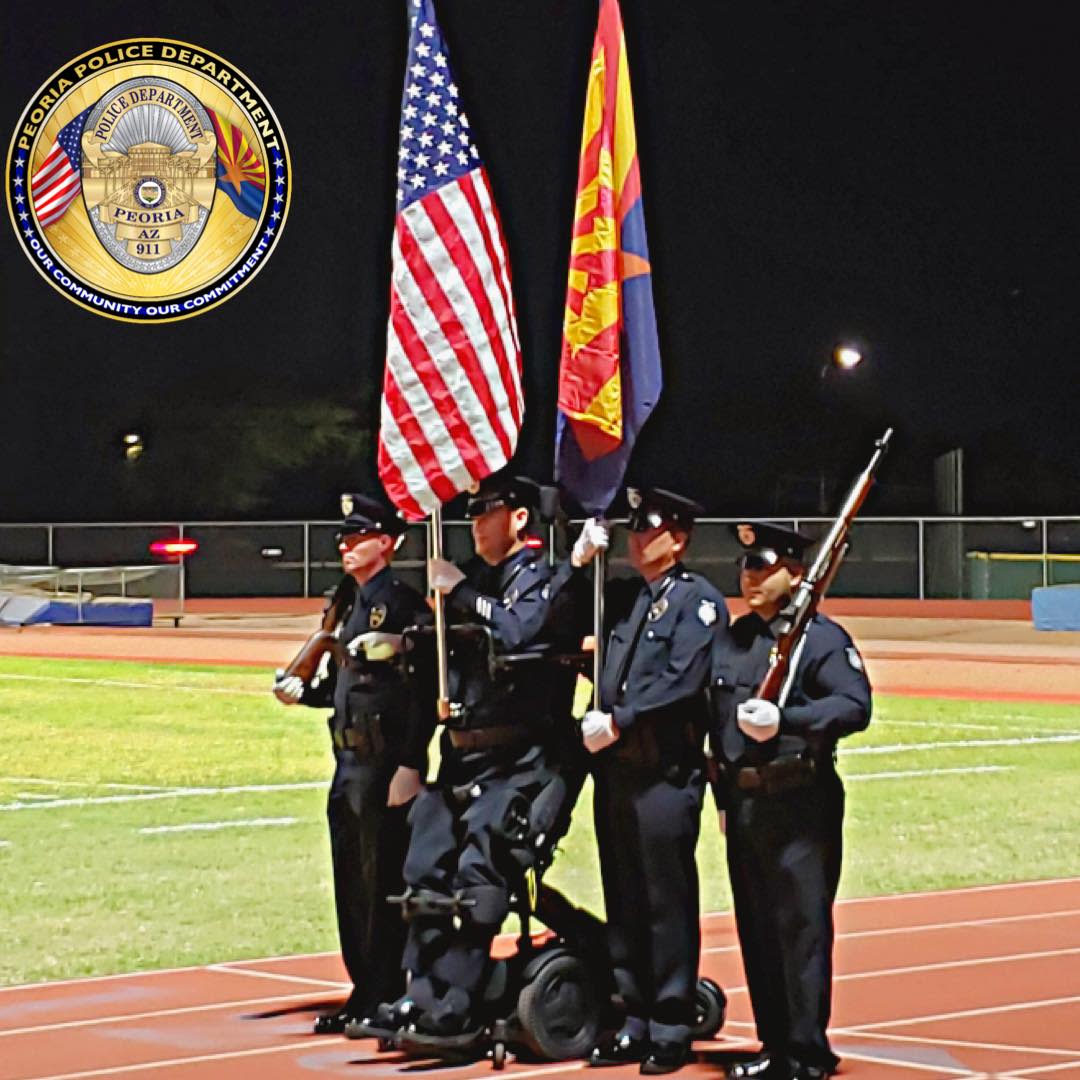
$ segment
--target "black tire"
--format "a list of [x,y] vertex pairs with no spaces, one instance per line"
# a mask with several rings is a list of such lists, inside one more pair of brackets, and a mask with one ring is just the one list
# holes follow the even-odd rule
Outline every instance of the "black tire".
[[579,957],[563,953],[555,956],[538,970],[534,978],[523,987],[519,995],[517,1011],[525,1045],[541,1058],[556,1061],[583,1057],[597,1042],[599,1031],[599,1008],[595,988],[587,967]]
[[499,1071],[504,1069],[506,1061],[506,1044],[501,1041],[497,1041],[493,1044],[492,1051],[492,1061],[493,1069]]
[[706,977],[698,979],[695,995],[695,1021],[691,1031],[691,1038],[697,1040],[705,1040],[713,1038],[721,1029],[725,1021],[727,1000],[722,988],[714,981]]

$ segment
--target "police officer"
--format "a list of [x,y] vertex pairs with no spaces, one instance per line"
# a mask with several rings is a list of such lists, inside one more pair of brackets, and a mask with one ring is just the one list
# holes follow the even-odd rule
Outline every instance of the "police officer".
[[861,657],[845,630],[821,614],[813,618],[794,666],[792,688],[783,707],[752,696],[766,671],[777,628],[777,620],[802,578],[809,538],[776,523],[747,521],[733,527],[741,547],[739,588],[750,611],[733,623],[730,635],[716,643],[712,676],[713,726],[709,739],[719,766],[718,801],[726,813],[727,856],[738,930],[758,1034],[764,1048],[757,1057],[730,1070],[731,1077],[773,1080],[818,1080],[834,1072],[839,1060],[831,1049],[826,1033],[831,1004],[832,907],[840,874],[844,791],[833,764],[838,738],[867,728],[872,697]]
[[[581,726],[586,748],[595,754],[595,819],[616,988],[626,1013],[620,1031],[592,1051],[591,1066],[639,1063],[642,1074],[674,1072],[688,1060],[700,946],[698,883],[695,854],[705,780],[703,746],[707,722],[705,693],[713,644],[724,634],[729,618],[723,597],[704,577],[686,570],[682,563],[699,505],[670,491],[629,489],[629,557],[642,580],[634,585],[629,610],[618,611],[617,581],[608,584],[606,605],[616,617],[603,658],[599,709],[587,713]],[[603,530],[591,519],[576,543],[570,561],[584,565],[607,542]]]
[[424,680],[405,681],[400,652],[401,633],[409,627],[430,622],[432,616],[423,596],[392,574],[391,561],[405,524],[379,499],[357,494],[342,496],[344,519],[336,537],[343,567],[353,594],[336,631],[348,661],[340,666],[331,660],[326,675],[305,685],[299,677],[278,678],[273,691],[284,703],[334,708],[329,722],[336,764],[327,807],[330,833],[338,927],[343,958],[354,987],[342,1008],[318,1017],[314,1031],[321,1034],[342,1032],[348,1022],[370,1012],[379,1001],[398,996],[405,986],[400,964],[405,935],[399,911],[386,903],[386,895],[401,890],[403,865],[408,842],[407,812],[426,771],[426,751],[434,726],[434,692],[423,690]]
[[442,558],[429,561],[429,584],[446,595],[450,612],[460,622],[450,633],[449,694],[454,706],[441,742],[441,765],[437,782],[423,791],[411,814],[412,840],[406,861],[404,911],[410,927],[404,962],[412,974],[406,996],[385,1002],[375,1014],[347,1031],[357,1037],[394,1038],[406,1050],[467,1051],[483,1034],[479,1007],[492,941],[509,909],[509,893],[523,866],[510,852],[552,825],[535,819],[533,802],[554,777],[553,749],[568,729],[575,673],[546,659],[546,651],[572,628],[558,613],[562,600],[553,603],[550,586],[551,570],[541,552],[526,545],[528,526],[541,496],[538,486],[526,478],[501,474],[487,478],[466,505],[477,556],[461,569]]

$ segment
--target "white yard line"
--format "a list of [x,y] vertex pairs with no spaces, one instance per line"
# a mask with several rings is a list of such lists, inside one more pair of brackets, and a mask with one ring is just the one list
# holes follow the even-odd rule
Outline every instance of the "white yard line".
[[839,752],[840,758],[857,755],[901,753],[931,750],[952,749],[974,749],[994,747],[1008,747],[1071,743],[1080,742],[1080,733],[1070,732],[1060,734],[1041,736],[1028,736],[981,740],[948,740],[920,743],[861,746],[842,748]]
[[0,673],[0,680],[29,681],[40,681],[50,683],[65,683],[128,689],[174,690],[199,693],[231,694],[249,696],[269,697],[270,690],[253,690],[236,688],[206,687],[165,683],[151,683],[66,676],[62,677],[22,674]]
[[32,802],[28,803],[18,802],[0,804],[0,811],[15,811],[31,809],[43,809],[138,802],[172,798],[213,796],[227,794],[244,794],[329,788],[329,781],[311,781],[281,784],[241,785],[212,788],[185,787],[140,794],[59,799],[47,803]]
[[270,826],[282,826],[296,824],[300,819],[293,817],[282,817],[280,818],[260,818],[191,823],[176,825],[168,825],[139,828],[138,832],[143,835],[197,831],[213,831],[230,828],[250,828]]
[[974,766],[968,767],[945,768],[867,773],[844,773],[844,782],[935,776],[957,774],[997,773],[1016,770],[1016,766]]
[[0,777],[0,783],[21,784],[34,784],[59,787],[101,788],[140,791],[167,791],[175,789],[169,786],[110,782],[78,781],[33,777]]

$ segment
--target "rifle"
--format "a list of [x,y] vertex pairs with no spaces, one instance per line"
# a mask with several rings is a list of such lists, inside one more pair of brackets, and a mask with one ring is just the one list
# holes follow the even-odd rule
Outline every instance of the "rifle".
[[357,582],[348,574],[342,577],[323,612],[320,628],[312,634],[279,677],[283,679],[292,676],[299,676],[307,685],[318,670],[324,655],[328,652],[341,667],[349,660],[345,648],[335,633],[355,599]]
[[769,661],[769,667],[754,696],[771,701],[783,707],[791,691],[794,675],[809,626],[835,576],[850,545],[848,537],[855,517],[869,493],[877,469],[887,449],[894,429],[888,428],[875,443],[875,449],[869,463],[851,486],[840,512],[820,546],[813,563],[796,588],[794,595],[779,615],[779,627]]

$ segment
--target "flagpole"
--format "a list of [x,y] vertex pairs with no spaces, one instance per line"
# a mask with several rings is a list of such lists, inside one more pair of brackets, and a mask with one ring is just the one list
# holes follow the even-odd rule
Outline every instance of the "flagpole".
[[[445,598],[442,592],[435,588],[433,595],[436,635],[438,687],[437,714],[441,721],[448,720],[451,714],[448,684],[448,665],[445,616]],[[441,504],[432,512],[429,527],[429,538],[430,556],[434,559],[443,559]]]
[[593,594],[594,612],[593,628],[594,642],[593,669],[593,709],[600,710],[600,681],[603,664],[604,591],[606,564],[606,552],[602,549],[597,552],[593,562],[594,570]]

